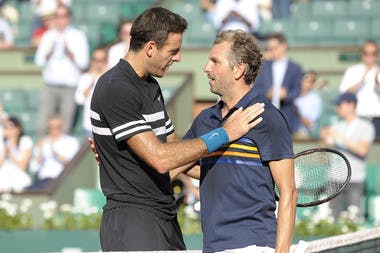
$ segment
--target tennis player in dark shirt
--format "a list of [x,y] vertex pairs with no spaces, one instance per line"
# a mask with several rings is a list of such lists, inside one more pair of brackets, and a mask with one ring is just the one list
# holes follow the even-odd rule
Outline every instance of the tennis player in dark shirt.
[[234,112],[224,124],[194,139],[182,141],[176,136],[172,123],[166,111],[160,87],[154,77],[162,77],[172,64],[181,60],[180,50],[183,35],[188,23],[181,17],[163,8],[158,7],[146,10],[134,21],[131,31],[130,49],[125,57],[98,80],[91,100],[91,120],[94,138],[99,159],[101,188],[107,199],[104,207],[100,231],[101,246],[103,251],[148,250],[180,250],[185,249],[181,231],[178,225],[174,198],[170,182],[170,170],[181,172],[188,168],[193,162],[226,144],[239,138],[262,120],[258,115],[263,112],[263,103],[244,109],[240,108]]

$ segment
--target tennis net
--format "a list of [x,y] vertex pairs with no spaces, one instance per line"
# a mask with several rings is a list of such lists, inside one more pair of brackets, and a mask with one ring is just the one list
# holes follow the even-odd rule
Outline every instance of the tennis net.
[[[317,240],[307,242],[305,241],[300,241],[297,245],[293,245],[290,252],[293,253],[316,253],[314,252],[323,253],[380,253],[380,227],[376,227],[371,229],[361,230],[357,232],[353,233],[329,237]],[[202,250],[188,250],[186,251],[143,251],[146,253],[202,253]],[[135,251],[128,251],[128,253],[142,253],[142,251],[137,252]]]
[[307,242],[307,247],[304,252],[310,253],[314,252],[333,253],[380,253],[380,227],[376,227],[371,229],[361,230],[357,232],[353,233],[329,237],[313,241]]

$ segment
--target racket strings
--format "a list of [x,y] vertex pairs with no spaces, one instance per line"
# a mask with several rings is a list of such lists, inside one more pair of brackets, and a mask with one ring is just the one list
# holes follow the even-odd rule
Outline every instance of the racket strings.
[[298,195],[298,204],[307,204],[320,201],[327,199],[337,193],[344,185],[348,177],[348,173],[346,161],[338,154],[330,152],[315,152],[303,155],[295,159],[295,178]]

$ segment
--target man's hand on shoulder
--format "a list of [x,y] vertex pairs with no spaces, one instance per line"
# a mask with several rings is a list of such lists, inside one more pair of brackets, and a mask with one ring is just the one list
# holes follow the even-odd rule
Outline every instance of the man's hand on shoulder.
[[227,120],[223,126],[228,135],[230,142],[235,141],[257,125],[262,121],[262,117],[258,117],[264,112],[264,103],[257,103],[250,106],[245,109],[240,108],[231,114],[231,115]]

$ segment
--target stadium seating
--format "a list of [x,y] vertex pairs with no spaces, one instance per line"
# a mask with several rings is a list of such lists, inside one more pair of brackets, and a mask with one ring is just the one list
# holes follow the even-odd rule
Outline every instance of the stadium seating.
[[[366,40],[371,38],[379,41],[380,30],[378,29],[380,22],[378,16],[380,9],[380,0],[338,0],[332,1],[320,0],[293,2],[291,8],[291,14],[290,18],[286,20],[265,21],[261,24],[260,32],[266,34],[271,31],[276,31],[280,30],[284,32],[293,46],[356,46],[361,44]],[[277,29],[283,25],[280,23],[291,23],[294,29]],[[276,27],[271,24],[276,23]],[[270,29],[271,25],[274,29]]]
[[331,17],[342,16],[346,15],[347,11],[347,4],[345,0],[339,0],[329,1],[317,0],[311,2],[311,11],[313,16],[316,17]]
[[291,15],[293,19],[302,19],[309,18],[311,14],[311,7],[310,3],[306,2],[293,2],[291,6]]
[[[269,21],[263,21],[260,30],[263,35],[276,31],[283,31],[288,37],[293,46],[359,45],[365,39],[371,38],[379,39],[380,30],[378,29],[380,9],[380,0],[329,0],[315,0],[311,1],[293,1],[291,8],[291,18]],[[133,19],[145,9],[158,3],[154,0],[110,0],[106,1],[98,0],[75,0],[72,5],[74,25],[86,32],[93,48],[100,44],[108,44],[116,38],[116,28],[120,19]],[[184,47],[196,47],[209,46],[216,31],[210,22],[206,20],[199,6],[199,1],[191,0],[163,0],[159,4],[180,14],[190,21],[188,31],[185,35],[184,42]],[[30,37],[33,15],[30,4],[26,1],[9,0],[9,3],[17,8],[21,14],[17,29],[16,46],[27,46],[30,41]]]

